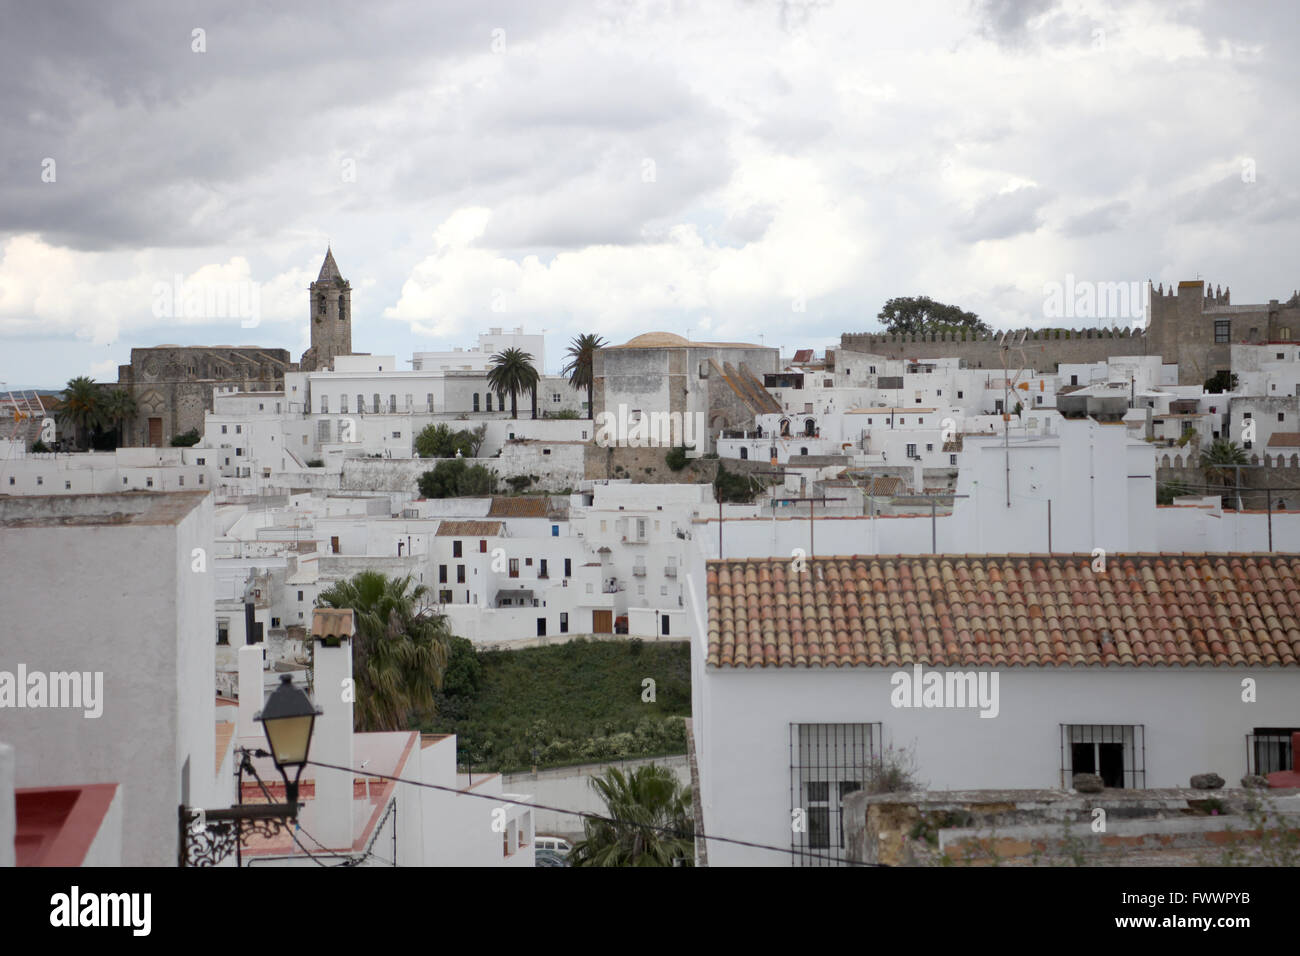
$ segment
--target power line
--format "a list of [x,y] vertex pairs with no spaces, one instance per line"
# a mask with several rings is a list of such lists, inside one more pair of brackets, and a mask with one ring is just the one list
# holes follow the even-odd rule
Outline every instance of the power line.
[[[507,799],[503,796],[475,793],[448,786],[429,783],[373,772],[371,776],[400,783],[472,797],[568,815],[618,826],[631,826],[654,831],[685,839],[700,838],[717,842],[771,851],[799,857],[825,860],[859,866],[882,866],[885,864],[871,864],[828,855],[725,837],[681,831],[674,828],[607,817],[587,811],[580,811],[534,803],[523,803]],[[351,773],[356,772],[347,767],[307,760],[308,765]]]

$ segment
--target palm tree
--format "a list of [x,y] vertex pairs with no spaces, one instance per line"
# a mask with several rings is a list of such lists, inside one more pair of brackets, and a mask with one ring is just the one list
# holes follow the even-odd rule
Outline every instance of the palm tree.
[[392,578],[378,571],[362,571],[349,580],[340,581],[318,595],[317,606],[353,609],[356,619],[356,637],[353,648],[353,671],[355,686],[354,728],[359,731],[387,731],[408,729],[412,717],[432,716],[435,708],[433,690],[440,689],[447,664],[451,634],[446,618],[423,604],[429,590],[423,585],[412,585],[412,577]]
[[135,419],[138,413],[138,407],[133,395],[126,389],[118,388],[107,393],[103,400],[103,407],[105,422],[113,427],[116,439],[115,444],[119,446],[123,444],[123,426]]
[[520,349],[511,347],[493,356],[487,377],[488,385],[503,399],[506,394],[510,394],[512,418],[517,420],[517,393],[536,389],[539,380],[538,372],[532,364],[533,357]]
[[1239,473],[1235,465],[1248,465],[1248,460],[1243,449],[1228,439],[1217,439],[1206,449],[1201,452],[1200,463],[1207,476],[1207,481],[1229,486],[1229,490],[1236,489],[1236,479]]
[[591,778],[590,783],[605,803],[608,820],[586,820],[585,838],[575,844],[568,858],[573,866],[692,866],[694,854],[694,834],[690,794],[670,769],[652,764],[638,768],[626,777],[617,767],[609,767],[603,776]]
[[567,352],[570,360],[561,371],[561,374],[568,375],[570,386],[577,390],[585,389],[587,393],[588,419],[593,418],[594,411],[593,402],[594,379],[593,370],[594,353],[606,344],[602,337],[596,334],[585,333],[577,336],[572,340]]
[[63,390],[60,407],[56,415],[65,423],[72,425],[76,430],[77,440],[80,445],[87,433],[102,427],[104,419],[103,393],[93,379],[85,376],[80,376],[69,380],[67,387]]

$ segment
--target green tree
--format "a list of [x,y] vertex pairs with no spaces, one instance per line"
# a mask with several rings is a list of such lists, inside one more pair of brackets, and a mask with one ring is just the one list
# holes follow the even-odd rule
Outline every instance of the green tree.
[[1219,393],[1235,391],[1238,386],[1238,377],[1229,370],[1219,370],[1204,383],[1204,390],[1209,393]]
[[421,496],[427,499],[465,496],[488,495],[494,493],[496,486],[496,474],[482,465],[470,465],[463,457],[440,460],[435,468],[422,474],[418,480],[418,489]]
[[519,392],[533,391],[534,400],[533,417],[536,418],[535,401],[535,392],[539,379],[538,372],[532,364],[533,358],[530,354],[512,346],[491,357],[487,380],[489,387],[501,397],[510,395],[512,419],[517,419],[517,397]]
[[993,330],[974,313],[965,311],[956,306],[940,303],[926,296],[916,297],[895,297],[887,301],[877,317],[887,332],[897,334],[923,334],[953,332],[988,333]]
[[590,778],[590,784],[603,800],[609,820],[586,820],[584,839],[576,843],[568,858],[573,866],[628,867],[693,866],[694,833],[690,791],[683,787],[670,769],[652,764],[637,768],[629,776],[610,766],[602,776]]
[[121,446],[123,442],[123,426],[134,420],[138,413],[138,406],[132,393],[125,388],[117,388],[108,392],[102,399],[103,416],[105,425],[113,429],[115,446]]
[[353,674],[355,685],[354,728],[360,732],[405,730],[434,715],[434,691],[441,688],[448,661],[451,632],[444,616],[423,605],[429,589],[413,582],[411,576],[392,578],[378,571],[363,571],[348,580],[340,581],[318,595],[317,607],[352,608],[356,621],[356,638],[353,645]]
[[74,427],[77,444],[84,447],[92,432],[101,428],[105,420],[104,411],[103,392],[92,378],[80,376],[69,380],[61,396],[61,404],[56,414],[61,421]]
[[761,484],[754,478],[727,471],[724,464],[719,460],[718,470],[714,483],[714,494],[715,500],[733,503],[751,503]]
[[193,428],[186,432],[173,436],[170,441],[171,447],[192,447],[200,441],[202,436],[198,432],[197,428]]
[[444,423],[427,425],[414,440],[417,456],[427,458],[455,458],[458,451],[461,456],[468,458],[476,457],[486,435],[487,425],[483,424],[471,430],[453,430]]
[[567,350],[569,361],[561,370],[561,375],[567,375],[572,388],[579,390],[585,389],[587,394],[587,419],[592,419],[594,412],[593,392],[594,388],[594,353],[606,344],[602,337],[596,334],[586,333],[577,336],[572,340]]
[[1208,483],[1226,485],[1228,490],[1224,495],[1225,499],[1236,492],[1238,470],[1232,466],[1250,464],[1243,449],[1233,442],[1225,439],[1217,439],[1206,449],[1201,452],[1200,464],[1206,475]]

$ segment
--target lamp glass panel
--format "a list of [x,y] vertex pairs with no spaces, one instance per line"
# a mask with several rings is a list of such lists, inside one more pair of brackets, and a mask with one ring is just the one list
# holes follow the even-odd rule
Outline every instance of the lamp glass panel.
[[264,721],[265,732],[276,764],[280,766],[289,766],[301,764],[306,761],[314,715],[306,715],[268,719]]

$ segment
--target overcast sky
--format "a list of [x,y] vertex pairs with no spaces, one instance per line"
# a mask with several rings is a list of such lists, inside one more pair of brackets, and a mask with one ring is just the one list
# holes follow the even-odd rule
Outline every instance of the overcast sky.
[[[997,327],[1069,323],[1044,318],[1045,282],[1178,280],[1198,277],[1231,286],[1234,304],[1287,298],[1300,284],[1300,132],[1297,128],[1300,22],[1293,3],[994,0],[987,2],[586,2],[338,3],[1,2],[0,13],[0,382],[58,388],[76,374],[112,382],[134,345],[247,343],[288,348],[296,361],[308,342],[307,290],[329,244],[353,289],[354,349],[409,359],[412,351],[470,345],[491,325],[547,332],[547,371],[556,370],[571,335],[594,330],[614,344],[651,330],[820,350],[846,331],[869,331],[888,297],[925,294],[976,312]],[[258,324],[233,316],[158,317],[158,284],[186,283],[258,290]]]

